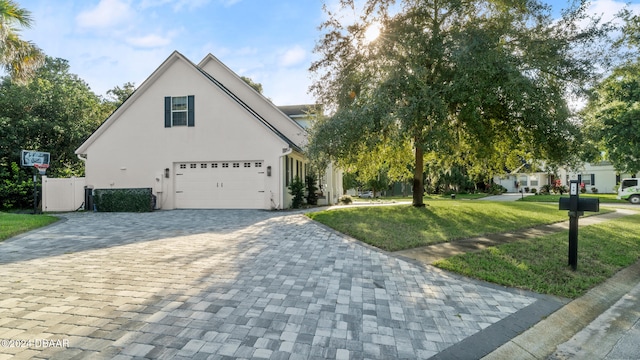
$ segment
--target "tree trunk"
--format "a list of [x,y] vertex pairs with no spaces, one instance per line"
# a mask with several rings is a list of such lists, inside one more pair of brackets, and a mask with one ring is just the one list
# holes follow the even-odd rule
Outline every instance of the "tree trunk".
[[415,152],[415,165],[413,183],[413,201],[412,205],[415,207],[424,207],[425,205],[423,201],[423,195],[424,189],[423,180],[424,164],[423,151],[416,143]]

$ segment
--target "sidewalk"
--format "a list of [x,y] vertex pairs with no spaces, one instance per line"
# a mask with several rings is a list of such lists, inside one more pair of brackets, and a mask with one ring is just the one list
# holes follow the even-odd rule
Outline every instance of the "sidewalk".
[[[570,302],[513,338],[483,358],[490,360],[513,359],[546,359],[553,360],[576,359],[607,359],[611,360],[636,359],[640,357],[640,291],[640,262],[621,271],[583,296]],[[414,249],[400,251],[393,254],[415,260],[424,264],[430,264],[436,260],[471,251],[478,251],[487,247],[529,238],[543,236],[568,229],[569,221],[531,228],[522,231],[484,236]],[[580,219],[580,226],[587,226],[637,213],[626,209],[618,209],[614,212]]]
[[[432,264],[434,261],[448,257],[473,251],[478,251],[489,247],[520,240],[528,239],[547,235],[569,229],[569,220],[562,222],[548,225],[544,225],[507,233],[493,234],[455,241],[399,251],[394,254],[413,259],[425,264]],[[592,225],[636,213],[626,209],[617,209],[615,212],[599,215],[580,218],[579,223],[580,227]]]

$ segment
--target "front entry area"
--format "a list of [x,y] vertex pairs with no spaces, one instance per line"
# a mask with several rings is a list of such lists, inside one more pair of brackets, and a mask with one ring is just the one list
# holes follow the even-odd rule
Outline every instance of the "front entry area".
[[265,208],[264,178],[265,174],[262,161],[228,161],[206,162],[182,162],[174,164],[175,184],[175,201],[177,209],[261,209]]

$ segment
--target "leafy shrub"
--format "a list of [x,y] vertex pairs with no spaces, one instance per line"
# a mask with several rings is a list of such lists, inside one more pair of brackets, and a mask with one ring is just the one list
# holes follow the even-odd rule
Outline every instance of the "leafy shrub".
[[548,194],[550,193],[552,188],[551,185],[545,184],[547,185],[543,185],[540,190],[540,194]]
[[152,188],[138,188],[136,189],[95,189],[93,192],[94,203],[97,211],[102,212],[148,212],[153,211],[153,203]]
[[591,190],[592,193],[598,193],[598,189],[596,187],[592,187]]
[[317,180],[315,174],[310,174],[312,175],[307,175],[305,179],[306,181],[307,194],[306,198],[307,204],[312,205],[317,205],[318,198],[317,191],[318,189],[316,185]]
[[503,186],[499,184],[495,184],[494,182],[488,189],[488,193],[492,194],[493,195],[499,195],[503,193],[507,192],[507,189]]
[[535,188],[531,188],[530,192],[537,195],[537,189]]
[[[8,173],[4,173],[0,182],[0,209],[6,210],[15,209],[22,209],[33,208],[33,191],[34,185],[32,176],[27,176],[23,170],[22,172],[18,163],[12,162]],[[38,195],[41,196],[41,188],[40,183],[37,183]]]
[[288,188],[290,193],[293,197],[292,202],[292,208],[300,208],[304,201],[304,194],[305,184],[301,181],[299,177],[296,177],[291,183]]
[[584,186],[582,188],[581,186],[580,192],[584,194],[585,192],[586,194],[587,190]]
[[525,193],[529,193],[530,192],[530,188],[529,187],[525,187],[524,189]]
[[344,195],[339,198],[339,203],[345,205],[351,204],[353,201],[352,197],[349,195]]

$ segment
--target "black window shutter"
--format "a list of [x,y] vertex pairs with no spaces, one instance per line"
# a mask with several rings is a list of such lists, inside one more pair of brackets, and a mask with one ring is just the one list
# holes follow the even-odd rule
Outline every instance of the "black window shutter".
[[188,96],[188,127],[194,127],[194,97],[195,96],[192,95]]
[[595,174],[591,174],[591,186],[594,186],[595,184]]
[[171,97],[167,96],[166,98],[165,96],[165,128],[169,128],[172,126],[171,111]]
[[581,184],[582,182],[582,175],[578,175],[578,183]]

